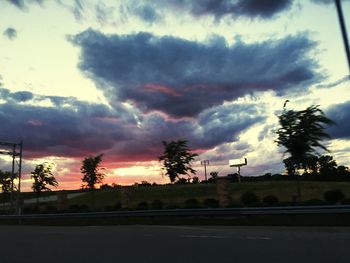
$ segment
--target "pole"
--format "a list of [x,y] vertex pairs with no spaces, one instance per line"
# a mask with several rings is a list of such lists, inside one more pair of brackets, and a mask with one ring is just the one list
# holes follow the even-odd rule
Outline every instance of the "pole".
[[349,41],[347,36],[347,32],[345,23],[342,9],[341,2],[340,0],[335,0],[336,7],[340,25],[345,49],[348,63],[349,69],[350,71],[350,54]]
[[13,144],[12,161],[11,179],[11,209],[14,209],[14,172],[15,160],[15,156],[16,144]]
[[21,181],[22,163],[22,159],[23,145],[23,141],[21,141],[19,145],[20,149],[19,158],[21,159],[19,159],[18,176],[19,181],[18,182],[18,194],[17,201],[18,215],[21,215],[22,204],[21,199]]
[[209,160],[203,160],[205,161],[201,161],[201,165],[204,166],[205,176],[205,180],[207,183],[207,177],[206,166],[209,165]]
[[238,183],[242,182],[241,181],[240,174],[240,166],[238,166]]

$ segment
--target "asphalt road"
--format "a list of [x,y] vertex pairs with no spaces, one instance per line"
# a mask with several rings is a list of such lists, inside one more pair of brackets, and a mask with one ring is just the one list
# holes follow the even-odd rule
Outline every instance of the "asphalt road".
[[247,227],[213,226],[152,226],[130,225],[128,226],[93,226],[71,227],[31,226],[0,226],[0,263],[31,262],[100,262],[166,262],[253,262],[286,263],[291,262],[326,263],[350,262],[350,228],[342,227]]

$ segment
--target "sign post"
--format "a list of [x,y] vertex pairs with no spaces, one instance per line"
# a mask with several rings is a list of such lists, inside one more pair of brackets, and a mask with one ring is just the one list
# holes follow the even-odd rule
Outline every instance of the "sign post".
[[240,170],[241,166],[247,165],[247,158],[243,158],[245,159],[237,159],[229,160],[229,166],[232,167],[237,167],[238,169],[238,179],[237,177],[239,184],[241,181],[240,174]]

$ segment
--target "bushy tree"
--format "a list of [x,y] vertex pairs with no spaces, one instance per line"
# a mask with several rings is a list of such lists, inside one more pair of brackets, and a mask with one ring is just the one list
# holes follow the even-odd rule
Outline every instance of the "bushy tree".
[[[4,204],[8,198],[10,193],[12,189],[12,173],[8,171],[3,172],[3,171],[0,170],[0,186],[2,193],[2,200]],[[14,174],[14,179],[18,177],[18,173]],[[15,185],[13,185],[14,189],[12,190],[16,191]]]
[[198,177],[196,176],[195,175],[192,179],[192,183],[194,184],[198,184],[200,181]]
[[53,167],[52,164],[46,162],[41,164],[36,165],[36,166],[33,172],[31,172],[31,177],[34,181],[32,187],[33,191],[38,194],[37,195],[37,204],[39,201],[39,197],[42,191],[51,191],[51,189],[47,186],[52,186],[57,187],[58,183],[52,172]]
[[33,191],[37,193],[39,193],[43,191],[51,191],[51,189],[47,186],[52,186],[57,187],[58,183],[56,179],[53,175],[52,170],[53,166],[49,163],[45,163],[37,165],[34,170],[35,171],[31,172],[31,177],[34,181],[32,187]]
[[101,168],[100,165],[102,161],[102,158],[103,154],[101,154],[94,157],[92,156],[87,157],[82,161],[82,165],[81,169],[80,169],[83,175],[82,181],[83,183],[83,187],[88,187],[86,188],[94,189],[96,184],[102,183],[103,179],[105,178],[105,174],[100,171],[104,169],[105,168]]
[[304,110],[298,111],[292,110],[284,111],[279,117],[278,115],[280,127],[276,132],[278,136],[276,141],[279,146],[283,146],[286,148],[285,153],[289,153],[290,157],[285,159],[286,169],[294,174],[296,169],[306,169],[310,166],[309,162],[317,155],[317,150],[322,149],[320,150],[328,151],[326,147],[320,142],[324,139],[331,138],[325,131],[325,125],[331,125],[335,123],[332,120],[326,117],[323,111],[318,106],[311,106]]
[[333,160],[333,157],[329,155],[323,155],[318,159],[319,171],[319,175],[323,178],[331,178],[336,176],[337,174],[337,164],[335,160]]
[[345,195],[340,189],[335,189],[327,191],[324,194],[324,199],[330,203],[334,204],[339,202],[344,199],[345,199],[346,196]]
[[[1,189],[3,193],[7,193],[11,191],[12,181],[12,173],[7,171],[4,172],[0,170],[0,183]],[[17,174],[15,174],[14,177],[15,179],[17,176]]]
[[173,182],[177,179],[181,179],[179,175],[188,175],[189,172],[195,174],[196,172],[191,165],[195,157],[199,155],[193,152],[188,148],[186,140],[180,140],[168,142],[164,141],[162,142],[165,148],[163,155],[159,157],[159,161],[163,161],[163,168],[166,172],[166,175],[169,176],[170,181]]

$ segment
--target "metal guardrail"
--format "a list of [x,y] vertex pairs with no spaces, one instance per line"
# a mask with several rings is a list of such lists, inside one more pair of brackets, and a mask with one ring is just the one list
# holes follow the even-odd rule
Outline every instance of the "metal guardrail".
[[147,210],[125,211],[97,212],[73,213],[34,214],[14,215],[0,215],[0,220],[17,219],[49,219],[47,220],[54,219],[54,220],[61,219],[108,219],[126,217],[151,217],[170,216],[174,217],[191,216],[189,217],[198,216],[233,216],[256,215],[290,215],[313,214],[350,214],[350,205],[334,205],[330,206],[303,206],[281,207],[245,208],[223,208],[191,209]]

